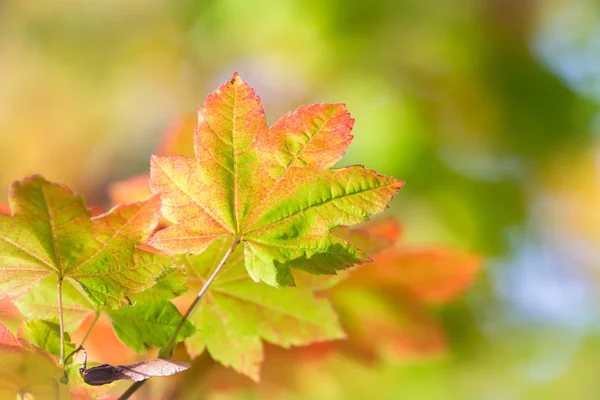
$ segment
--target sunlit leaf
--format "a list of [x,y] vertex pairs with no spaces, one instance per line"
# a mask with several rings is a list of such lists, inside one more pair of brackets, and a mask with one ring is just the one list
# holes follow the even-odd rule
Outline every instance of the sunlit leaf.
[[23,340],[17,340],[4,326],[0,325],[0,399],[15,399],[30,396],[36,399],[49,400],[55,400],[70,399],[66,386],[59,384],[59,380],[62,375],[62,370],[57,364],[55,359],[41,349]]
[[142,292],[134,294],[129,297],[132,302],[138,302],[158,300],[167,299],[171,299],[185,293],[188,289],[186,285],[187,279],[182,262],[180,267],[171,268],[163,270],[160,276],[156,277],[156,284]]
[[[57,320],[45,320],[35,319],[25,322],[20,328],[20,332],[22,333],[22,337],[34,345],[53,355],[58,356],[60,355],[60,335],[59,324]],[[65,354],[68,354],[75,350],[75,345],[71,341],[69,334],[65,332],[64,342]]]
[[[223,270],[206,294],[191,320],[198,329],[197,333],[185,341],[191,355],[197,355],[206,348],[214,359],[258,381],[259,366],[263,358],[263,347],[262,340],[285,347],[306,345],[310,343],[344,338],[345,334],[340,327],[335,313],[327,300],[315,296],[309,289],[295,288],[276,288],[263,284],[258,284],[249,279],[244,266],[243,249],[240,247],[235,251]],[[229,247],[232,238],[222,237],[210,246],[208,250],[198,256],[186,256],[190,276],[204,281]]]
[[[139,301],[132,306],[127,306],[119,310],[109,310],[107,313],[112,322],[115,332],[121,341],[135,351],[141,353],[145,351],[147,346],[161,347],[165,345],[177,326],[183,318],[179,311],[169,300],[163,299],[149,300]],[[178,336],[178,341],[181,341],[187,337],[191,336],[196,330],[190,322],[186,321]]]
[[452,301],[462,294],[473,282],[481,270],[481,260],[477,255],[441,247],[416,247],[398,246],[374,256],[374,262],[356,269],[349,278],[346,283],[351,285],[366,286],[399,290],[423,302],[434,303],[440,303]]
[[202,252],[219,236],[232,236],[242,238],[245,248],[245,265],[252,279],[277,286],[295,283],[289,267],[299,268],[312,273],[334,274],[336,270],[369,260],[367,255],[329,231],[340,225],[351,225],[368,219],[369,215],[383,211],[403,182],[379,175],[361,166],[330,169],[342,156],[352,137],[350,133],[354,122],[342,104],[318,104],[286,114],[270,128],[266,125],[265,116],[259,99],[254,91],[236,74],[207,98],[198,113],[198,126],[194,137],[195,159],[177,155],[151,158],[151,190],[162,195],[162,213],[176,224],[160,231],[151,238],[150,244],[169,253]]
[[19,346],[19,343],[15,336],[7,329],[4,325],[0,324],[0,345],[5,346]]
[[82,199],[66,187],[46,181],[40,176],[33,176],[21,182],[14,182],[9,198],[13,216],[0,215],[0,291],[13,296],[29,290],[47,276],[54,275],[60,280],[70,279],[79,284],[89,297],[98,304],[113,307],[120,307],[129,302],[127,295],[140,292],[153,285],[157,275],[173,264],[170,257],[135,248],[145,241],[158,223],[160,202],[156,196],[145,201],[116,207],[108,213],[92,218]]
[[[58,315],[57,294],[57,279],[56,275],[49,275],[40,281],[40,283],[34,289],[15,299],[14,303],[22,314],[30,319],[49,319],[54,318]],[[94,312],[99,306],[93,303],[85,293],[79,284],[71,280],[64,280],[62,287],[62,306],[65,331],[74,331],[89,314]]]

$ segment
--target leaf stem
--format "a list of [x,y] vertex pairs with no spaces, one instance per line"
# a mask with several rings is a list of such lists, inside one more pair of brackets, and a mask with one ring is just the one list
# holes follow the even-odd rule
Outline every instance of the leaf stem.
[[[176,344],[178,335],[185,323],[190,317],[216,277],[223,267],[241,240],[237,235],[233,240],[229,248],[218,265],[207,280],[205,282],[178,325],[166,344],[161,349],[159,352],[158,357],[164,359],[170,359]],[[142,386],[147,381],[145,380],[136,382],[129,387],[128,390],[121,395],[117,400],[126,400]]]
[[64,364],[65,358],[64,334],[64,322],[62,304],[62,277],[59,277],[57,285],[58,310],[59,321],[60,339],[60,350],[59,365]]
[[67,364],[70,358],[83,349],[83,346],[85,342],[89,336],[92,330],[99,318],[101,314],[101,312],[100,311],[96,311],[95,316],[91,324],[81,342],[78,347],[74,350],[66,357],[64,361],[65,365]]

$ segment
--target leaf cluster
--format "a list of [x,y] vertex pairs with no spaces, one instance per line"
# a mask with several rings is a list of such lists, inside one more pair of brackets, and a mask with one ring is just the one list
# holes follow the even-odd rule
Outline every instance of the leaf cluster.
[[[116,366],[105,364],[74,375],[73,355],[82,349],[87,336],[76,347],[70,337],[90,315],[95,315],[90,331],[97,321],[109,320],[116,336],[134,352],[144,353],[150,348],[161,348],[160,357],[170,358],[174,345],[183,341],[186,357],[193,359],[207,351],[213,359],[257,381],[267,342],[287,348],[347,338],[363,352],[374,330],[391,328],[380,323],[392,309],[368,289],[383,286],[401,290],[416,306],[423,300],[448,300],[470,282],[476,269],[449,290],[442,276],[440,285],[418,283],[411,273],[418,275],[428,254],[398,250],[399,228],[392,220],[347,229],[384,210],[403,182],[358,166],[334,168],[352,139],[353,120],[343,104],[317,104],[288,113],[269,127],[258,95],[237,75],[210,94],[199,111],[194,135],[188,118],[170,132],[151,161],[150,174],[115,184],[110,191],[117,206],[94,217],[79,194],[37,175],[13,183],[9,197],[10,212],[0,215],[0,289],[16,306],[25,318],[18,335],[28,343],[28,353],[42,353],[53,361],[48,371],[64,368],[63,378],[53,376],[52,380],[70,381],[72,394],[82,389],[83,382],[109,383],[116,379],[145,379],[144,370],[178,372],[177,364],[159,360]],[[0,335],[6,346],[23,347],[3,326]],[[398,344],[395,331],[389,340],[382,340],[379,355]],[[372,265],[359,268],[347,279],[342,270],[374,260]],[[400,273],[387,270],[391,264],[409,265]],[[183,316],[184,302],[191,305]]]

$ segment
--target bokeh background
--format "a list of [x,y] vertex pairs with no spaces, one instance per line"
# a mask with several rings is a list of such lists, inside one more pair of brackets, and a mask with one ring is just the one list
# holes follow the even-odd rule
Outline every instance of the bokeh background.
[[[434,243],[481,254],[485,259],[483,274],[464,298],[438,311],[450,338],[450,351],[444,357],[404,363],[380,361],[376,366],[340,359],[331,365],[339,379],[320,380],[307,372],[304,394],[290,393],[290,398],[515,399],[597,399],[600,358],[600,327],[598,294],[600,269],[600,4],[591,0],[497,0],[245,1],[237,0],[0,1],[0,192],[5,200],[10,183],[34,172],[70,185],[95,205],[107,205],[109,183],[148,171],[148,158],[173,120],[196,109],[207,94],[238,71],[263,99],[269,123],[301,104],[344,101],[356,120],[355,137],[343,164],[359,163],[408,182],[394,201],[392,210],[404,223],[408,243]],[[239,398],[261,398],[251,390]]]

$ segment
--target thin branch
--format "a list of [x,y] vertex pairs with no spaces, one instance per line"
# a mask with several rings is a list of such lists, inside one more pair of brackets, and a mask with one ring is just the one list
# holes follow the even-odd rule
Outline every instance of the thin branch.
[[62,277],[59,277],[57,285],[58,309],[59,322],[60,336],[60,350],[59,365],[63,365],[65,360],[64,331],[64,323],[62,303]]
[[[185,323],[190,317],[216,277],[223,267],[237,246],[240,242],[240,237],[234,237],[232,243],[220,262],[211,275],[206,281],[189,307],[184,316],[171,336],[166,344],[160,349],[158,357],[164,359],[170,359],[176,344],[178,335]],[[128,390],[121,395],[118,400],[126,400],[142,386],[147,380],[136,382],[129,387]]]

